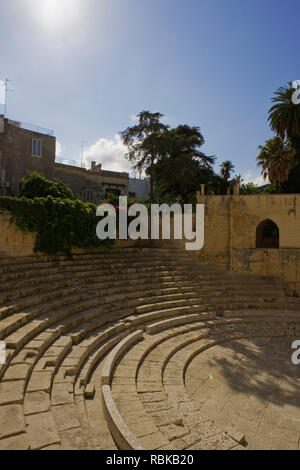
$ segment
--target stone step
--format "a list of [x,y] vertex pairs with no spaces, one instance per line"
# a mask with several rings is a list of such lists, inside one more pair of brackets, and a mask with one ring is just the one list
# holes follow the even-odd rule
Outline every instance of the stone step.
[[[200,300],[202,299],[196,298],[191,298],[180,300],[179,299],[162,301],[161,297],[156,298],[154,296],[151,300],[154,302],[150,304],[143,305],[136,307],[136,313],[139,314],[147,313],[152,312],[159,309],[160,310],[168,309],[170,308],[174,308],[189,307],[194,305],[198,305]],[[154,303],[155,300],[157,300],[158,301]]]
[[[114,248],[105,249],[101,251],[92,253],[74,254],[71,259],[65,255],[57,255],[54,257],[50,257],[46,255],[38,255],[26,257],[10,258],[0,258],[0,267],[3,269],[10,269],[11,267],[23,265],[25,266],[34,264],[39,265],[45,263],[59,264],[60,263],[72,263],[84,260],[98,260],[110,258],[110,259],[121,258],[139,259],[147,257],[153,258],[157,257],[171,259],[173,258],[180,259],[190,260],[195,263],[195,257],[188,252],[176,249],[144,248],[139,247],[138,251],[136,248],[122,248],[118,249]],[[215,270],[220,269],[216,265]]]
[[[51,273],[75,271],[75,270],[92,269],[96,267],[100,267],[105,270],[109,269],[113,270],[120,269],[130,269],[137,268],[148,265],[151,266],[161,265],[170,266],[175,266],[178,268],[188,270],[192,273],[208,276],[209,275],[214,275],[222,278],[225,272],[214,267],[201,264],[193,261],[185,262],[177,258],[173,259],[163,259],[160,257],[151,257],[139,260],[132,260],[129,262],[120,258],[113,262],[109,256],[108,256],[102,260],[92,259],[88,260],[86,259],[79,261],[68,261],[64,264],[60,263],[38,263],[38,267],[35,269],[35,263],[31,264],[29,269],[9,271],[2,273],[2,280],[15,280],[23,276],[30,277],[36,275],[41,275],[45,272]],[[248,279],[255,278],[255,276],[247,275],[243,274],[237,275],[234,273],[226,272],[226,277],[233,279],[237,278],[242,279]]]
[[[5,293],[1,296],[2,302],[8,301],[36,293],[44,292],[49,290],[53,290],[60,287],[72,287],[78,283],[85,282],[86,285],[90,284],[102,286],[106,293],[110,289],[117,290],[119,285],[120,287],[129,286],[127,287],[149,284],[149,278],[157,280],[159,285],[161,281],[164,282],[164,277],[154,273],[146,273],[142,279],[139,275],[131,276],[129,280],[127,275],[122,276],[121,274],[119,280],[116,276],[103,276],[103,279],[99,280],[98,276],[87,276],[84,272],[79,276],[67,278],[63,275],[59,275],[39,279],[38,282],[34,280],[33,284],[25,282],[23,283],[25,287],[19,286],[16,290],[15,286],[10,290],[6,288]],[[155,288],[157,284],[154,282],[150,284]],[[111,285],[115,281],[116,286]]]
[[[216,344],[243,338],[259,337],[266,338],[285,336],[296,337],[300,335],[299,314],[299,299],[285,296],[282,282],[247,274],[240,276],[196,261],[194,256],[176,251],[145,249],[136,254],[136,250],[131,249],[76,256],[72,261],[63,256],[51,262],[34,257],[12,262],[0,261],[1,290],[0,295],[0,338],[5,340],[7,347],[7,360],[0,370],[0,430],[7,412],[17,412],[17,427],[0,434],[0,449],[19,445],[23,448],[42,449],[116,449],[109,428],[110,418],[103,406],[104,393],[115,399],[114,405],[129,430],[145,449],[204,449],[207,444],[199,435],[208,428],[214,430],[213,436],[223,436],[215,441],[216,448],[239,448],[239,444],[220,429],[216,431],[203,417],[185,392],[184,372],[193,355]],[[111,384],[101,386],[101,376],[107,359],[116,347],[120,351],[119,361],[111,371]],[[142,341],[123,350],[119,348],[128,337],[140,332]]]
[[[125,258],[121,256],[112,257],[108,254],[107,256],[99,258],[95,257],[72,260],[68,260],[61,262],[55,261],[35,262],[33,261],[24,265],[20,264],[13,265],[9,265],[2,269],[0,267],[0,272],[4,278],[11,276],[15,274],[34,273],[39,274],[46,270],[67,270],[71,269],[75,266],[79,267],[96,266],[101,266],[105,268],[110,267],[113,269],[123,268],[127,266],[138,267],[142,265],[149,264],[153,265],[161,264],[185,266],[192,270],[196,270],[203,269],[203,266],[192,261],[181,257],[167,258],[163,258],[157,255],[149,256]],[[216,273],[220,271],[212,267],[205,267],[205,271]]]
[[[147,268],[146,272],[132,273],[130,277],[137,277],[139,273],[141,278],[156,277],[162,276],[168,274],[176,274],[178,278],[189,279],[192,285],[200,285],[204,288],[219,288],[225,286],[231,289],[241,287],[256,287],[260,289],[263,287],[274,289],[273,283],[256,279],[251,279],[244,283],[242,279],[233,285],[231,280],[222,278],[218,280],[214,278],[207,278],[203,279],[198,277],[191,280],[185,271],[176,270],[169,271],[159,270],[157,269],[153,272]],[[10,283],[5,282],[0,285],[4,296],[8,294],[10,289],[15,292],[16,288],[20,290],[22,288],[36,286],[40,287],[42,283],[47,284],[47,283],[63,281],[71,277],[66,276],[64,273],[44,276],[41,278],[23,278],[18,281],[8,282]],[[113,280],[122,281],[122,279],[128,279],[128,272],[123,272],[118,274],[114,273],[103,273],[103,270],[96,271],[90,268],[89,271],[76,271],[71,279],[84,279],[84,278],[92,282],[96,279],[105,281],[106,280]]]

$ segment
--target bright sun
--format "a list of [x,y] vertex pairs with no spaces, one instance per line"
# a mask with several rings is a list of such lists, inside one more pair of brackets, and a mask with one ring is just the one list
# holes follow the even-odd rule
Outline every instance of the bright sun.
[[81,0],[36,0],[34,3],[34,14],[36,19],[43,28],[49,30],[56,31],[63,28],[68,28],[79,21],[80,19],[81,8],[82,4]]

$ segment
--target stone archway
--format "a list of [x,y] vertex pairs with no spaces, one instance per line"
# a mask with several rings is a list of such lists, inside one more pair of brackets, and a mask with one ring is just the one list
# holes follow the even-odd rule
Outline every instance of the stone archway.
[[256,231],[256,248],[279,248],[279,229],[277,225],[270,219],[266,219],[259,224]]

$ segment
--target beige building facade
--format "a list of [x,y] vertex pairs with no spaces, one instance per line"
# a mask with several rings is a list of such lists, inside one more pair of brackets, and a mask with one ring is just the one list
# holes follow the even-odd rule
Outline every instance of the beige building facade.
[[100,164],[92,162],[91,168],[87,169],[55,162],[56,148],[56,140],[53,131],[7,119],[1,114],[0,119],[0,195],[19,196],[19,181],[26,176],[33,173],[38,173],[50,179],[62,182],[68,186],[79,199],[97,204],[109,192],[119,195],[128,195],[129,174],[103,170]]

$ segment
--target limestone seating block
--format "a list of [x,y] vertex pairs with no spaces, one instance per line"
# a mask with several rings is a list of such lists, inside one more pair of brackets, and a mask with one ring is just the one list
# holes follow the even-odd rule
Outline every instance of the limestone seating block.
[[161,321],[152,324],[146,327],[146,333],[150,335],[157,334],[157,333],[176,326],[199,321],[206,319],[214,318],[214,314],[202,312],[198,314],[192,314],[180,316]]
[[[79,381],[80,386],[84,386],[86,385],[93,367],[98,363],[101,358],[117,344],[125,338],[127,335],[125,332],[117,336],[113,337],[105,343],[100,346],[96,351],[90,358],[82,370],[80,374]],[[98,346],[98,342],[96,347]]]
[[17,451],[24,450],[30,450],[30,444],[28,439],[25,433],[23,433],[16,436],[9,437],[4,439],[0,440],[0,450],[6,451],[9,450],[13,450]]
[[114,401],[111,394],[111,390],[109,385],[102,385],[102,390],[103,404],[108,425],[112,434],[120,449],[127,450],[145,450],[141,444],[136,437],[130,430],[119,413],[117,409]]
[[101,380],[103,385],[110,385],[111,381],[112,372],[115,365],[117,361],[122,355],[130,346],[143,338],[143,330],[139,330],[124,338],[111,352],[108,356],[105,362],[102,372],[102,376]]
[[56,428],[56,425],[51,412],[40,413],[26,416],[26,431],[30,444],[32,450],[38,450],[51,445],[61,443],[60,438]]
[[15,381],[0,382],[0,405],[11,404],[22,404],[24,399],[25,380],[13,380]]
[[25,424],[22,405],[17,404],[11,405],[0,406],[0,424],[1,422],[0,431],[0,443],[3,438],[8,438],[12,436],[20,434],[25,432]]

